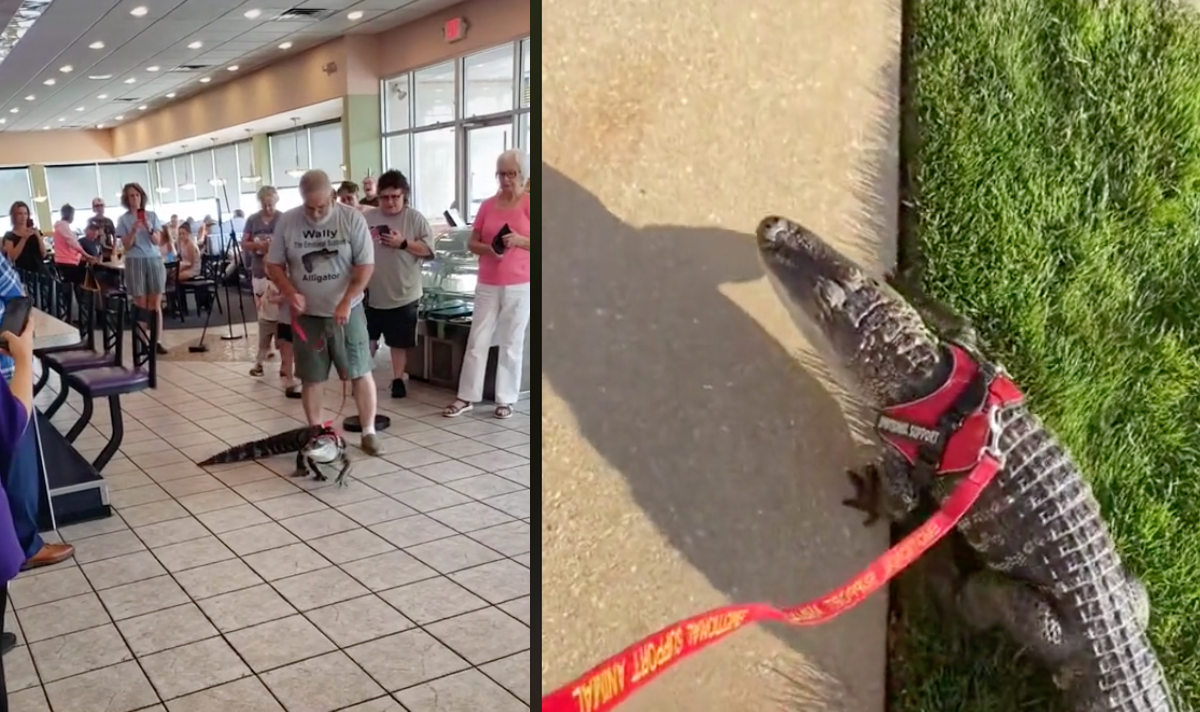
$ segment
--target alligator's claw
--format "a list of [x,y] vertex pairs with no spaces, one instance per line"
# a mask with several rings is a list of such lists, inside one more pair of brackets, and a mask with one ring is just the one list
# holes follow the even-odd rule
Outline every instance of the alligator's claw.
[[879,474],[877,469],[873,464],[863,468],[863,474],[848,469],[846,473],[856,491],[853,497],[841,500],[843,505],[863,512],[868,515],[863,524],[869,526],[875,523],[879,518]]

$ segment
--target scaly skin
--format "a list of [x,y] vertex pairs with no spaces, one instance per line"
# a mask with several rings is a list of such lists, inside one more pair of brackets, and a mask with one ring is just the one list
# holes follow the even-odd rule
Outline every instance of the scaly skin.
[[[1092,492],[1064,447],[1024,405],[1007,407],[1000,415],[998,447],[1005,465],[956,529],[986,568],[959,581],[951,591],[956,607],[968,623],[979,628],[1001,627],[1047,666],[1076,712],[1171,712],[1176,707],[1145,631],[1149,609],[1144,588],[1125,571]],[[801,225],[773,216],[761,222],[757,232],[760,254],[769,278],[798,325],[827,356],[849,386],[877,410],[930,394],[948,378],[950,366],[939,338],[927,327],[920,312],[894,289],[878,281]],[[943,503],[957,483],[953,478],[937,478],[925,493],[918,488],[907,461],[890,450],[861,476],[853,475],[857,495],[845,503],[874,515],[880,510],[896,521],[909,517],[924,493]]]

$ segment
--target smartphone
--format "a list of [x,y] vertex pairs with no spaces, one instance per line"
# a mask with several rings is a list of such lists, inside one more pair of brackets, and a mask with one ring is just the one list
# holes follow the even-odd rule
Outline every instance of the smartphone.
[[499,231],[492,241],[492,249],[498,254],[502,254],[505,252],[506,248],[503,238],[507,235],[513,233],[510,227],[506,222]]
[[28,218],[30,219],[27,219],[27,227],[29,228],[33,228],[34,226],[34,222],[32,218]]
[[146,217],[146,213],[145,209],[139,209],[136,215],[137,221],[141,222],[145,225]]
[[[32,312],[33,303],[30,297],[14,297],[6,301],[3,317],[0,321],[0,333],[9,332],[19,335],[27,328]],[[0,348],[7,350],[7,344],[4,339],[0,339]]]

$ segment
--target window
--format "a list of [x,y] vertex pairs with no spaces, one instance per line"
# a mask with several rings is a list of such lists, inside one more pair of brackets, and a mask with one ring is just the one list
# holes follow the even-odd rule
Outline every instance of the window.
[[385,139],[385,168],[398,170],[411,180],[412,176],[411,149],[411,134],[407,133]]
[[0,170],[0,195],[4,196],[3,200],[9,201],[3,206],[6,211],[11,202],[19,200],[31,205],[32,201],[32,190],[28,168],[6,168]]
[[216,188],[218,197],[224,198],[225,193],[238,193],[241,173],[238,162],[238,150],[236,144],[226,144],[213,149],[215,169],[215,177],[224,182]]
[[215,178],[215,171],[212,151],[207,149],[192,153],[192,164],[194,171],[192,179],[196,186],[194,194],[197,200],[213,200],[217,195],[213,182]]
[[122,213],[115,195],[106,196],[101,192],[97,166],[93,164],[88,165],[54,166],[45,168],[48,194],[52,210],[57,218],[59,208],[65,204],[69,204],[76,208],[74,227],[81,229],[85,227],[93,198],[102,197],[109,206],[117,206],[117,210],[109,210],[110,216]]
[[531,52],[531,43],[529,39],[526,39],[521,42],[522,54],[521,84],[520,107],[525,108],[530,107],[530,100]]
[[302,128],[295,131],[273,134],[269,137],[271,158],[271,174],[273,183],[278,189],[298,187],[299,177],[310,166],[309,147],[306,130]]
[[445,210],[456,206],[456,129],[452,127],[413,134],[413,175],[410,182],[414,186],[413,204],[430,220],[440,217]]
[[192,154],[172,157],[174,179],[177,183],[173,187],[177,202],[195,200],[195,173],[192,163]]
[[400,77],[383,82],[384,128],[385,133],[390,132],[409,129],[411,125],[411,75],[406,74]]
[[311,155],[309,168],[324,170],[335,184],[344,179],[343,160],[343,138],[341,121],[312,126],[307,128]]
[[473,219],[482,200],[496,192],[495,161],[501,151],[518,146],[531,154],[532,127],[530,86],[532,52],[529,38],[386,79],[381,84],[384,125],[383,150],[387,166],[406,173],[413,187],[413,204],[437,226],[443,226],[442,213],[453,205],[467,220]]
[[467,208],[459,211],[469,222],[473,221],[483,200],[495,194],[497,189],[496,172],[496,159],[506,150],[512,147],[513,137],[512,122],[471,129],[467,136]]
[[448,62],[418,71],[414,74],[414,90],[415,126],[420,127],[456,121],[455,81],[456,77],[456,62]]
[[[99,182],[99,195],[114,204],[119,204],[122,187],[128,183],[138,183],[148,194],[149,202],[155,202],[155,195],[149,182],[148,163],[139,162],[137,163],[123,163],[101,164],[97,167]],[[73,204],[77,209],[81,206]]]
[[530,125],[530,113],[523,113],[519,115],[519,128],[518,135],[521,141],[520,148],[527,153],[531,167],[534,159],[534,148],[531,142]]
[[513,90],[514,86],[514,46],[510,44],[465,57],[464,62],[464,73],[465,117],[484,116],[512,110],[514,106]]

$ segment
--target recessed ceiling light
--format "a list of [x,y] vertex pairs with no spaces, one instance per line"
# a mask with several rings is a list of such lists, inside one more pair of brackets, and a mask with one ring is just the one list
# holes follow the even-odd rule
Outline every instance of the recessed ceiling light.
[[227,70],[232,72],[240,70],[238,65],[232,65],[228,67],[227,66]]
[[25,98],[26,101],[33,101],[36,99],[35,95],[27,95]]
[[15,107],[14,107],[10,109],[10,113],[14,113],[13,114],[19,113],[19,108]]
[[347,18],[352,21],[356,21],[362,18],[364,15],[363,11],[353,11],[347,14]]
[[101,94],[96,96],[98,99],[103,100],[108,98],[108,94]]
[[124,80],[125,85],[126,84],[132,84],[136,82],[136,78],[131,77]]
[[42,129],[47,131],[52,129],[51,128],[50,126],[44,126]]
[[113,118],[117,121],[123,120],[124,118],[124,116],[122,115],[118,115]]
[[284,42],[279,45],[279,49],[284,50],[290,49],[293,45],[293,43],[291,42]]
[[138,110],[143,111],[147,110],[148,106],[146,105],[140,105],[139,107],[138,105]]
[[99,74],[95,75],[90,75],[87,77],[91,80],[104,80],[111,79],[113,75],[111,74]]
[[85,109],[86,108],[82,106],[75,108],[75,111],[79,112],[83,112]]
[[137,17],[145,17],[148,13],[148,9],[144,6],[140,6],[133,8],[130,12],[131,15]]
[[164,95],[168,98],[174,98],[178,95],[174,92],[171,92]]
[[260,16],[262,11],[258,9],[252,9],[244,13],[244,17],[248,19],[256,19]]
[[157,72],[161,70],[160,66],[156,65],[151,65],[146,68],[146,71],[151,72]]
[[203,41],[193,41],[186,46],[190,49],[200,49],[203,45]]
[[51,78],[44,80],[43,84],[47,86],[53,86],[56,84],[56,80],[52,78]]
[[60,67],[59,71],[63,73],[69,73],[73,71],[73,66],[68,64]]
[[66,118],[64,117],[60,117],[58,120],[58,122],[65,122],[66,120]]
[[94,41],[89,46],[90,49],[97,50],[104,49],[106,44],[102,41]]
[[0,118],[0,124],[4,124],[7,123],[7,119],[5,118]]
[[102,129],[106,126],[104,125],[106,124],[100,123],[96,125],[97,130],[98,129]]
[[211,82],[211,78],[209,77],[203,77],[199,79],[200,84],[201,83],[207,83]]

